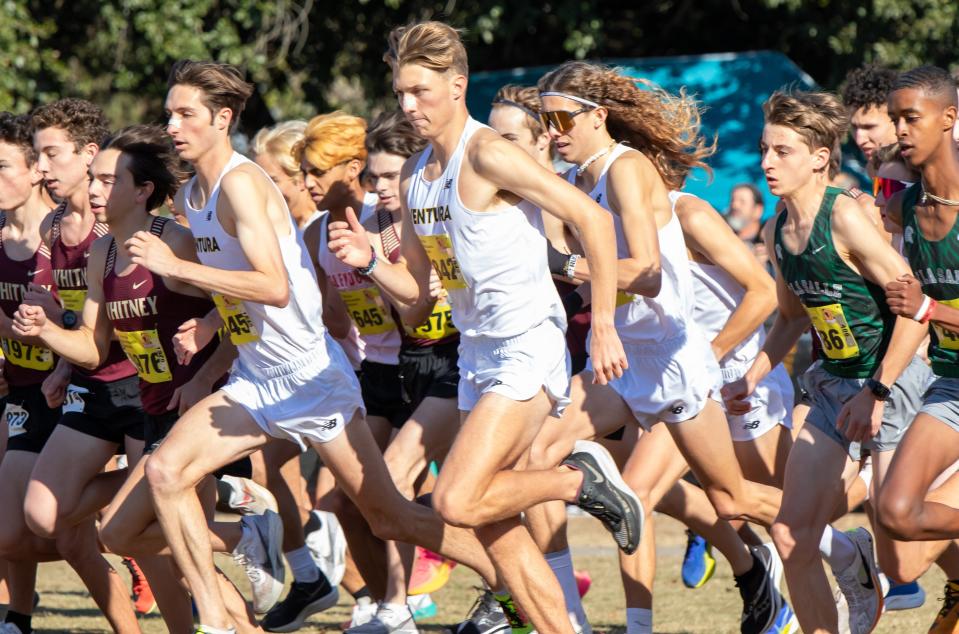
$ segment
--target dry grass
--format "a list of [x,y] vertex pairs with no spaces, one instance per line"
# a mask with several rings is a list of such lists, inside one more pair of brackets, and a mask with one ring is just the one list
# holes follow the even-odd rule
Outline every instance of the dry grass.
[[[737,632],[741,604],[727,564],[720,560],[714,578],[700,590],[688,590],[683,587],[679,578],[679,570],[685,542],[682,526],[667,518],[657,518],[656,534],[659,557],[655,601],[655,631],[674,633]],[[589,570],[594,584],[583,602],[596,632],[622,629],[624,615],[622,594],[615,551],[611,541],[597,522],[587,518],[572,518],[570,536],[576,568]],[[64,563],[42,564],[38,584],[42,599],[34,620],[35,630],[45,632],[110,632],[106,622],[86,593],[75,574]],[[434,596],[440,610],[439,615],[421,624],[422,629],[435,631],[464,618],[477,594],[473,587],[478,585],[478,578],[468,570],[457,568],[450,583]],[[921,609],[885,614],[877,631],[884,633],[925,632],[938,610],[944,575],[935,567],[922,580],[928,594],[926,603]],[[345,591],[338,606],[310,620],[303,632],[340,631],[340,625],[349,618],[351,601]],[[143,632],[160,633],[166,629],[159,616],[154,614],[141,619]],[[846,528],[862,523],[863,516],[848,516],[840,525]],[[227,558],[220,561],[232,576],[237,572]],[[247,591],[246,582],[240,582],[240,590]],[[120,574],[126,576],[126,571],[120,566]]]

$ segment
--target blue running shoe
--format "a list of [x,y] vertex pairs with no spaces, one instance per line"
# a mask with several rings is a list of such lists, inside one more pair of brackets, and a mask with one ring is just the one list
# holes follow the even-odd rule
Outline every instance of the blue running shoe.
[[922,587],[915,581],[910,583],[897,585],[892,585],[886,595],[884,603],[886,611],[904,610],[917,608],[922,606],[925,601],[925,593]]
[[711,577],[715,571],[716,561],[711,553],[711,546],[701,537],[687,529],[687,545],[682,567],[682,580],[685,586],[693,589],[702,587]]
[[799,627],[798,620],[788,603],[784,602],[780,610],[772,627],[767,632],[767,634],[795,634],[799,632]]

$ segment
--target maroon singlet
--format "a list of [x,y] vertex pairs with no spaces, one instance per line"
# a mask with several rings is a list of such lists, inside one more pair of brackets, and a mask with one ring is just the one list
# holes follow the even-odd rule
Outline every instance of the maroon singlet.
[[[147,414],[160,415],[167,413],[167,407],[175,389],[188,382],[216,348],[214,341],[194,356],[188,366],[178,364],[172,342],[179,326],[190,319],[203,317],[215,307],[211,299],[177,293],[168,289],[161,277],[138,265],[127,275],[120,276],[115,272],[116,241],[111,238],[104,274],[103,287],[106,313],[116,331],[125,352],[134,365],[139,376],[142,407]],[[165,224],[172,219],[156,217],[152,221],[150,233],[161,238]]]
[[[83,305],[87,291],[87,262],[93,242],[108,233],[106,225],[96,222],[91,231],[80,244],[73,246],[65,245],[60,236],[61,223],[66,207],[64,202],[55,211],[52,225],[51,256],[55,284],[63,307],[77,313],[78,317],[82,314]],[[105,361],[93,371],[74,366],[74,372],[86,378],[104,382],[111,382],[137,374],[136,370],[126,357],[118,341],[112,341]]]
[[[6,216],[0,213],[0,308],[11,319],[21,303],[23,295],[30,283],[37,284],[49,290],[53,289],[53,276],[48,249],[42,242],[36,252],[26,260],[16,260],[8,256],[3,245],[2,231],[6,222]],[[0,341],[6,361],[3,365],[3,376],[11,386],[28,386],[40,384],[53,369],[56,359],[50,350],[44,347],[24,343],[16,339],[1,338]]]

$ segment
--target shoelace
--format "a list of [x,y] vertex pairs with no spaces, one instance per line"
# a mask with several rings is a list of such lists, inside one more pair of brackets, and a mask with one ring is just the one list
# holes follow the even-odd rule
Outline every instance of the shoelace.
[[948,614],[959,602],[959,591],[954,591],[949,588],[944,596],[939,599],[943,604],[943,605],[939,612],[939,617],[945,618]]
[[618,528],[622,522],[622,518],[606,507],[600,502],[591,502],[578,505],[595,517],[606,523]]
[[691,560],[694,555],[693,546],[697,540],[697,535],[687,529],[687,540],[686,553],[684,558],[684,562]]
[[485,616],[495,609],[498,603],[490,590],[481,587],[473,586],[474,590],[482,591],[482,593],[474,602],[467,613],[467,620],[473,621],[482,616]]

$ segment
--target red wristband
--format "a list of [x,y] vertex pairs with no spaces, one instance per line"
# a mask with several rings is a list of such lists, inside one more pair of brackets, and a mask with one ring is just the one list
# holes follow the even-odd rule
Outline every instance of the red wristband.
[[924,324],[928,322],[931,318],[934,310],[937,305],[937,300],[930,298],[930,302],[928,307],[926,311],[919,321]]

